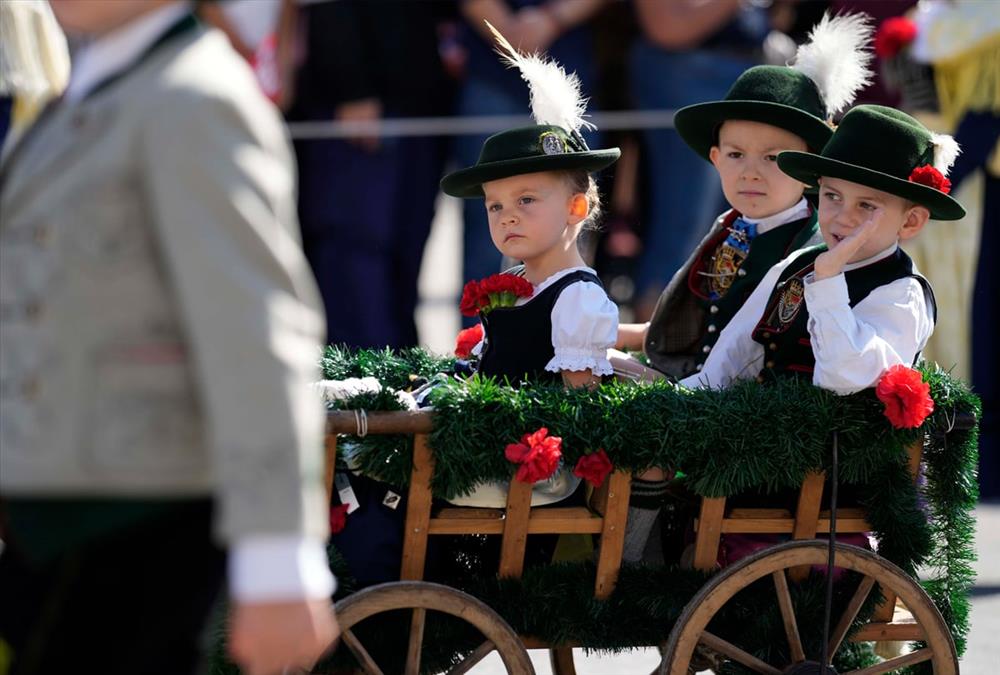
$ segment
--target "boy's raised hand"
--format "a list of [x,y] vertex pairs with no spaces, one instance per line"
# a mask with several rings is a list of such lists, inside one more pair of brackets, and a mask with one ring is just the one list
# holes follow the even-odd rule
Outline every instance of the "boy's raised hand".
[[843,272],[845,266],[852,261],[858,252],[874,232],[883,213],[883,209],[879,208],[871,212],[864,222],[833,247],[819,255],[815,260],[814,269],[814,277],[817,281],[839,275]]

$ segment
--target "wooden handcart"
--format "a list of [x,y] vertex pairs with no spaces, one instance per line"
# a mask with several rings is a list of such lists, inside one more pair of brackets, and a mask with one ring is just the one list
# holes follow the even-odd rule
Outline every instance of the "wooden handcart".
[[[571,648],[589,645],[548,644],[531,635],[517,635],[505,620],[481,601],[455,589],[423,581],[429,536],[490,533],[502,537],[498,574],[502,577],[521,577],[528,535],[581,533],[600,536],[593,596],[603,600],[612,594],[619,576],[629,498],[630,474],[616,470],[593,495],[588,506],[530,508],[531,485],[512,480],[505,509],[449,507],[432,512],[431,480],[436,462],[428,441],[434,419],[432,411],[367,413],[367,433],[413,435],[413,467],[409,487],[400,582],[370,587],[347,597],[336,605],[345,645],[367,674],[381,674],[377,654],[370,654],[353,629],[363,621],[388,611],[411,610],[404,672],[409,675],[420,673],[427,612],[439,612],[458,617],[475,627],[483,637],[480,645],[447,672],[463,674],[492,652],[496,652],[509,673],[534,673],[526,649],[548,648],[555,675],[575,674]],[[835,514],[823,509],[824,473],[813,472],[803,481],[794,511],[776,508],[729,508],[725,498],[702,498],[695,523],[694,567],[707,571],[715,569],[722,534],[785,534],[792,540],[760,551],[715,574],[689,602],[660,649],[664,656],[658,673],[684,675],[721,660],[735,662],[752,672],[774,675],[813,672],[800,634],[805,628],[797,619],[791,591],[813,566],[827,565],[828,543],[815,537],[828,533],[835,515],[837,534],[870,532],[863,508],[838,508]],[[922,646],[867,668],[853,670],[849,675],[877,675],[927,661],[936,675],[958,674],[957,652],[949,629],[934,603],[914,579],[871,551],[837,543],[834,567],[854,573],[858,586],[839,616],[833,616],[828,641],[830,657],[850,641],[885,642],[917,642]],[[773,586],[773,600],[780,610],[787,646],[788,662],[767,663],[707,629],[713,619],[742,589],[769,577]],[[358,433],[358,415],[352,411],[329,412],[327,435],[327,486],[332,487],[338,435]],[[918,442],[909,447],[909,469],[916,480],[923,446]],[[859,629],[855,620],[873,592],[881,599]]]

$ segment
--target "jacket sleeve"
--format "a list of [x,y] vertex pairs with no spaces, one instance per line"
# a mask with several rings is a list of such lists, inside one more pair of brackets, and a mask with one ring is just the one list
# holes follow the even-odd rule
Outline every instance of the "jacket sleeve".
[[321,401],[307,385],[318,378],[318,353],[324,337],[324,319],[316,287],[299,244],[294,199],[294,173],[289,145],[276,111],[258,93],[248,69],[233,67],[229,84],[176,84],[157,104],[156,115],[148,115],[143,130],[143,176],[168,276],[176,296],[205,414],[217,487],[217,531],[226,543],[255,536],[298,535],[322,540],[328,531],[321,455],[324,419]]

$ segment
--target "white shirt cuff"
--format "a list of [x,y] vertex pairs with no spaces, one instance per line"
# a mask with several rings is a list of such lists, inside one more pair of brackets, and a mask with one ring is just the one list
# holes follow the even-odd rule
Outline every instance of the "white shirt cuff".
[[235,600],[243,602],[275,602],[308,599],[329,598],[335,590],[335,580],[329,569],[325,547],[321,541],[296,535],[264,535],[251,537],[236,542],[229,558],[229,583],[231,595]]
[[850,299],[844,273],[821,280],[816,280],[808,274],[805,280],[805,299],[811,314],[820,311],[838,307],[850,307]]
[[613,374],[614,370],[612,364],[607,358],[606,349],[599,352],[590,349],[556,348],[554,356],[545,366],[545,370],[550,372],[591,370],[594,375],[600,376]]

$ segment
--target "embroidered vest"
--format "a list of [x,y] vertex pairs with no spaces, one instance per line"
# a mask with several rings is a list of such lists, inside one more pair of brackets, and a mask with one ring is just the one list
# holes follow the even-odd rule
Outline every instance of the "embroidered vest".
[[694,370],[700,370],[722,331],[770,269],[781,260],[805,245],[818,231],[816,212],[812,209],[808,217],[786,223],[755,237],[750,243],[750,248],[746,255],[734,255],[731,247],[725,245],[729,226],[739,215],[735,210],[726,215],[722,231],[700,251],[689,272],[687,288],[702,311],[699,338],[690,351],[695,355]]
[[[763,314],[751,337],[765,348],[765,364],[757,379],[761,381],[780,376],[805,376],[811,378],[815,365],[815,360],[807,327],[808,309],[804,293],[804,278],[813,271],[815,258],[827,249],[824,244],[810,249],[799,257],[782,272],[772,292]],[[845,272],[851,308],[858,304],[875,289],[899,279],[913,277],[921,283],[933,315],[936,320],[936,306],[932,288],[925,278],[914,271],[912,261],[902,249],[897,249],[895,253],[868,265]]]
[[[494,377],[501,381],[505,378],[515,387],[524,381],[537,382],[552,382],[561,381],[560,374],[546,371],[545,367],[555,354],[552,338],[551,312],[562,291],[573,283],[582,282],[594,283],[603,287],[599,279],[590,272],[579,270],[563,276],[521,306],[494,309],[487,314],[480,314],[486,339],[479,365],[479,372],[484,375]],[[523,275],[523,266],[507,270],[508,274]]]

